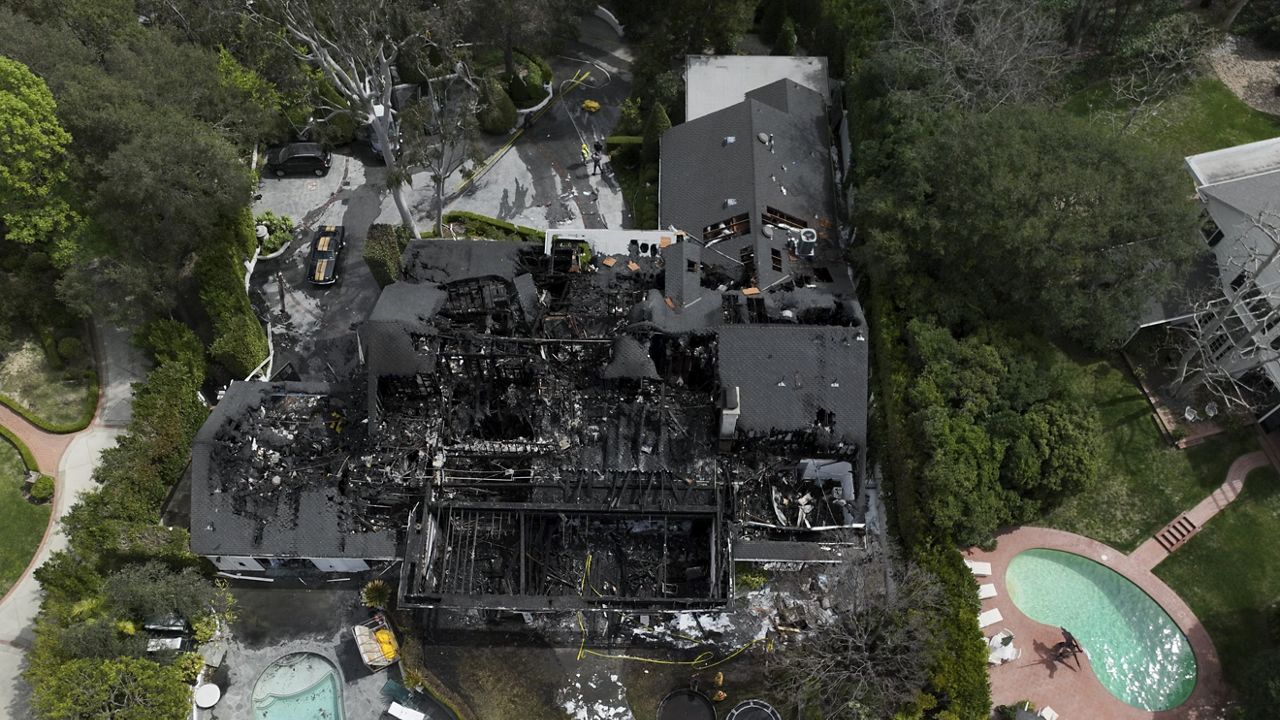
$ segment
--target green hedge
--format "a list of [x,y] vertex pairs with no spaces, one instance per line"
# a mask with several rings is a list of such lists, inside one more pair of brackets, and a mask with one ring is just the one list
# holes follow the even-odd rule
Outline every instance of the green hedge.
[[40,469],[33,455],[28,447],[13,433],[5,427],[0,426],[0,437],[12,444],[19,453],[25,465],[28,470],[38,470]]
[[201,301],[213,325],[214,337],[209,347],[212,358],[238,378],[246,377],[267,357],[268,349],[264,331],[254,312],[244,287],[243,259],[252,254],[256,246],[252,215],[246,211],[245,216],[230,230],[225,243],[220,247],[212,248],[197,259],[195,271]]
[[36,415],[13,398],[0,394],[0,403],[22,417],[31,424],[46,432],[56,434],[66,434],[78,432],[86,428],[93,420],[97,407],[99,388],[99,381],[96,371],[90,369],[85,371],[85,376],[88,385],[83,402],[82,414],[77,420],[67,423],[55,423],[47,421]]
[[642,145],[644,141],[643,136],[627,135],[615,135],[605,138],[606,145],[622,146],[635,145]]
[[30,498],[41,503],[46,502],[53,498],[55,491],[54,479],[48,475],[42,474],[34,481],[29,491]]
[[445,213],[443,219],[445,223],[462,223],[465,227],[468,235],[497,240],[504,240],[534,242],[543,243],[545,232],[531,227],[514,224],[500,219],[465,211],[453,211]]
[[399,279],[401,271],[401,254],[412,236],[408,229],[401,225],[375,224],[370,227],[364,244],[363,258],[380,287],[385,287]]
[[482,79],[482,106],[479,112],[479,123],[482,130],[487,133],[495,135],[501,135],[510,132],[516,124],[517,114],[516,106],[499,80],[495,77],[490,76]]
[[544,85],[552,80],[552,74],[549,65],[540,58],[517,51],[515,55],[517,64],[523,66],[527,74],[522,78],[518,75],[508,78],[507,90],[510,97],[517,108],[529,108],[537,105],[547,98],[548,93]]

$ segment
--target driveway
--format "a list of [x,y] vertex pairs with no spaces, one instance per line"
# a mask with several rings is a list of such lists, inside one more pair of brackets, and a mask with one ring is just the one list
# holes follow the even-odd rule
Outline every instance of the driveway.
[[97,324],[99,371],[102,389],[96,417],[89,427],[73,436],[57,460],[56,489],[49,528],[26,572],[0,602],[0,715],[15,719],[31,717],[28,704],[29,689],[20,674],[26,667],[24,654],[34,641],[34,621],[39,608],[42,592],[31,571],[42,564],[55,552],[66,548],[67,541],[60,522],[82,493],[94,486],[92,475],[98,464],[102,450],[113,446],[131,418],[132,383],[144,380],[147,364],[141,353],[129,343],[129,334],[126,330]]
[[[464,184],[461,178],[453,179],[447,209],[472,211],[537,228],[617,228],[628,226],[620,186],[609,173],[592,176],[590,163],[583,161],[580,147],[608,137],[616,124],[622,103],[631,91],[630,56],[609,27],[592,15],[583,20],[578,41],[569,43],[562,54],[548,59],[554,71],[557,97],[529,131],[523,132],[509,149],[493,162],[474,183]],[[594,114],[581,108],[584,100],[595,100],[601,107]],[[579,74],[587,77],[576,86],[569,81]]]
[[[275,353],[274,370],[278,372],[289,366],[303,380],[334,380],[347,374],[358,363],[354,329],[369,315],[380,291],[361,255],[369,226],[376,220],[384,204],[395,208],[383,185],[386,170],[348,153],[334,153],[334,165],[327,177],[270,179],[263,181],[254,213],[269,210],[292,217],[304,229],[281,258],[259,261],[251,278],[251,297],[260,316],[270,319]],[[307,260],[309,244],[316,227],[329,224],[345,226],[347,243],[340,259],[338,283],[321,288],[307,283]]]

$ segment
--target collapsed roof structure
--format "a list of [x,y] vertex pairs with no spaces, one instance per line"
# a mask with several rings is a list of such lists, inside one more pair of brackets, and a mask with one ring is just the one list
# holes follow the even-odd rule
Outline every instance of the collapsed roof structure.
[[[499,609],[526,612],[603,609],[661,612],[722,608],[733,599],[733,561],[836,562],[856,543],[864,520],[867,354],[864,321],[836,228],[823,99],[786,79],[750,94],[742,103],[672,129],[662,143],[662,231],[548,231],[544,245],[473,240],[418,240],[404,250],[401,280],[387,287],[359,332],[365,373],[342,384],[235,383],[197,437],[193,471],[192,548],[225,570],[255,570],[281,558],[306,559],[323,569],[348,572],[399,559],[401,606]],[[717,198],[727,187],[741,198],[736,205]],[[720,161],[689,165],[711,154]]]

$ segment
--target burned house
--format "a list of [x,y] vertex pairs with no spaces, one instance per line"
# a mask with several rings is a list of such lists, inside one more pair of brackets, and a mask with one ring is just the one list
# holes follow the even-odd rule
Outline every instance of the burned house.
[[[733,562],[742,560],[832,563],[857,544],[865,514],[867,344],[863,318],[833,220],[829,158],[808,145],[823,142],[822,102],[812,91],[782,83],[748,95],[740,140],[720,146],[720,127],[699,129],[718,149],[739,143],[734,160],[703,168],[701,183],[729,187],[729,175],[742,185],[740,206],[694,191],[668,196],[668,148],[663,138],[663,221],[675,229],[648,231],[548,231],[544,245],[483,240],[414,240],[402,256],[402,279],[385,289],[359,333],[364,364],[361,375],[327,387],[297,383],[236,383],[198,436],[194,461],[192,547],[228,572],[304,560],[322,569],[345,572],[398,562],[400,606],[496,609],[532,613],[601,609],[661,613],[722,608],[733,600]],[[749,134],[769,124],[774,136],[767,143]],[[740,162],[751,166],[751,176],[736,179]],[[786,173],[790,190],[769,177]],[[730,208],[746,220],[718,216]]]

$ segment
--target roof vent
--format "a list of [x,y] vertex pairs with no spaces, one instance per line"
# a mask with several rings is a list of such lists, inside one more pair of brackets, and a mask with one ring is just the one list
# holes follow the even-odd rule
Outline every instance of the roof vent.
[[722,206],[726,208],[736,206],[738,202],[736,198],[727,198],[724,202]]
[[725,136],[723,139],[722,145],[726,146],[732,144],[736,142],[736,137],[731,135],[729,136]]
[[756,136],[757,140],[763,144],[769,144],[770,136],[768,133],[763,132],[759,132]]

